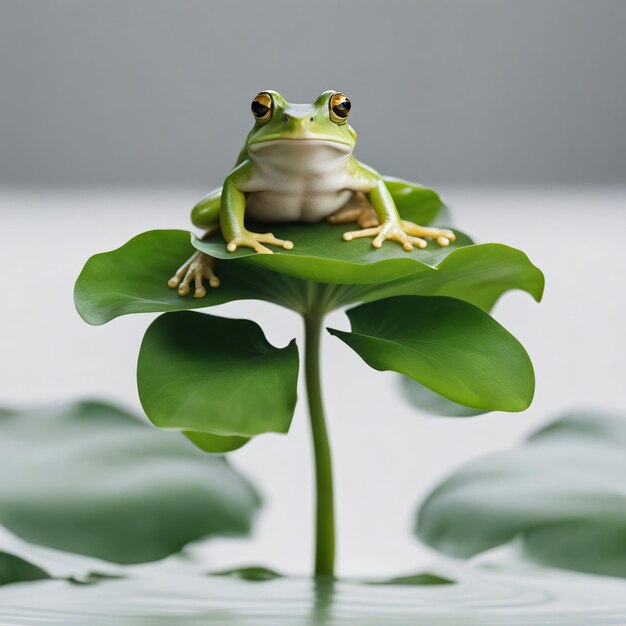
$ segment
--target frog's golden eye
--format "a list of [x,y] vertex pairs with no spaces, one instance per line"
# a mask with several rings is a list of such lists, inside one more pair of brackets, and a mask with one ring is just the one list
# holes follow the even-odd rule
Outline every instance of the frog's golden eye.
[[350,112],[351,108],[351,102],[345,94],[336,91],[331,97],[329,103],[329,114],[331,121],[340,124],[345,123]]
[[268,92],[260,92],[254,99],[251,104],[251,108],[253,115],[258,122],[265,123],[271,119],[273,111],[273,98]]

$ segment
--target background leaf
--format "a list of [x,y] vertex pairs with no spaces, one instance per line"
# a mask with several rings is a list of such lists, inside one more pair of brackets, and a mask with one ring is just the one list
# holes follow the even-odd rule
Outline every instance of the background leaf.
[[207,536],[246,534],[259,504],[259,498],[254,489],[221,458],[210,457],[191,446],[180,436],[161,432],[121,409],[100,402],[80,402],[22,411],[6,411],[0,415],[0,523],[28,542],[124,564],[156,560],[177,552],[187,543]]
[[372,367],[379,370],[392,370],[410,377],[439,394],[462,405],[485,410],[522,411],[530,405],[534,391],[534,374],[529,357],[519,342],[486,313],[477,307],[453,298],[440,297],[402,296],[363,305],[348,311],[352,332],[328,329],[350,346]]
[[281,578],[283,578],[283,575],[267,567],[266,566],[255,566],[249,566],[233,568],[210,573],[211,576],[221,576],[254,582],[264,582]]
[[459,557],[469,557],[518,538],[527,556],[544,564],[600,574],[626,577],[626,416],[592,412],[569,414],[536,433],[519,449],[493,455],[469,464],[441,484],[424,502],[418,516],[417,534],[422,540],[444,553]]
[[266,432],[288,432],[296,403],[299,360],[295,341],[281,349],[270,346],[257,323],[246,320],[236,320],[189,312],[162,314],[146,331],[140,352],[137,373],[139,393],[144,410],[153,423],[159,427],[210,433],[223,436],[249,437]]
[[91,557],[62,551],[25,541],[4,527],[0,526],[0,578],[4,584],[49,578],[59,578],[70,579],[76,582],[85,583],[106,578],[119,578],[125,575],[129,566],[118,565]]
[[421,572],[414,574],[395,577],[380,581],[371,582],[368,584],[381,585],[398,585],[421,586],[434,586],[455,584],[455,581],[439,575],[426,572]]
[[23,559],[12,554],[0,552],[0,586],[6,584],[17,582],[24,582],[45,579],[50,577],[45,571]]

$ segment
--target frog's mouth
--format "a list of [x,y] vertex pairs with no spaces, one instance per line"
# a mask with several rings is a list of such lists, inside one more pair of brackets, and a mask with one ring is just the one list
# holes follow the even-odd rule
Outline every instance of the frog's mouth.
[[248,146],[248,150],[253,153],[269,150],[302,150],[311,151],[323,149],[335,151],[344,154],[351,154],[353,150],[352,146],[346,143],[333,138],[320,137],[319,135],[296,135],[292,136],[283,136],[273,139],[266,139],[262,141],[250,143]]

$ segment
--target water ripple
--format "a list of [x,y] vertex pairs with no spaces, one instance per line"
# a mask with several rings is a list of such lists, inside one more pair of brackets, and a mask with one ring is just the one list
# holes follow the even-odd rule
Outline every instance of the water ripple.
[[626,581],[544,570],[492,571],[464,567],[455,573],[456,584],[438,586],[374,585],[348,581],[319,583],[306,578],[285,578],[261,582],[173,573],[105,581],[92,585],[78,585],[63,581],[43,581],[0,587],[0,626],[231,626],[554,626],[624,626],[626,622]]

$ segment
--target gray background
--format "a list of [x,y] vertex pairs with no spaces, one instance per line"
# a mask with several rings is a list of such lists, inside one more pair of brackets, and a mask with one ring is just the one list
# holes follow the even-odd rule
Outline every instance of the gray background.
[[248,103],[259,89],[274,88],[292,102],[310,102],[327,87],[345,91],[353,101],[352,123],[360,134],[358,157],[383,171],[431,184],[557,184],[622,183],[626,164],[626,2],[565,0],[512,2],[498,0],[403,2],[316,1],[312,2],[164,1],[160,0],[106,1],[61,0],[42,2],[4,0],[0,6],[0,73],[1,79],[0,184],[36,186],[63,185],[129,186],[165,185],[206,187],[219,182],[233,161],[251,123]]

